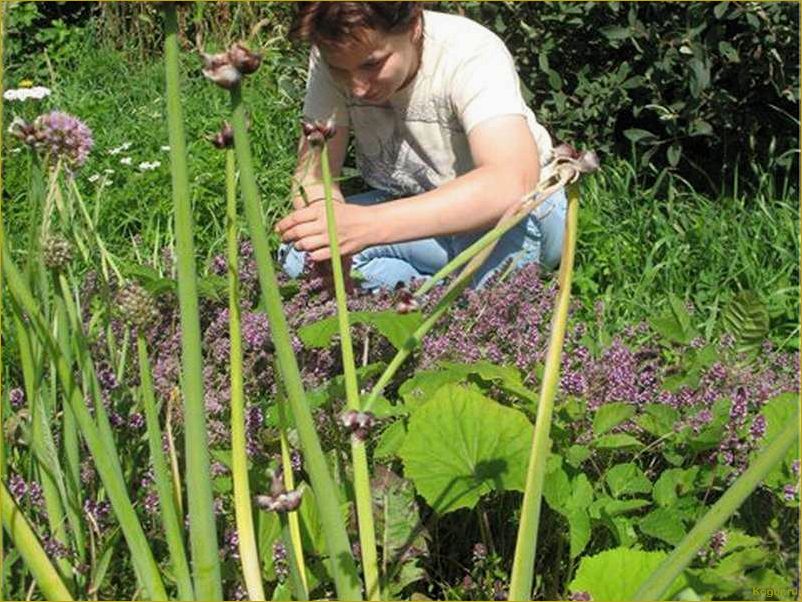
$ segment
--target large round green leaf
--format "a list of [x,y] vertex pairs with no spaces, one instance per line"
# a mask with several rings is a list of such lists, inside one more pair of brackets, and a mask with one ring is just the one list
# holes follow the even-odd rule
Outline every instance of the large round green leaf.
[[413,481],[418,491],[435,511],[442,514],[462,507],[473,508],[482,495],[492,490],[524,490],[525,474],[534,429],[523,413],[494,402],[475,390],[452,384],[442,387],[424,404],[411,415],[407,436],[399,453],[404,463],[406,477]]

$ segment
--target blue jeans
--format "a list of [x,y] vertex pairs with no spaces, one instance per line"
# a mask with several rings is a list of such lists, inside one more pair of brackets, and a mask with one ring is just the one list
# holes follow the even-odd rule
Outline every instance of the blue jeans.
[[[400,282],[406,284],[412,280],[433,275],[461,252],[487,232],[483,231],[429,238],[366,248],[353,256],[352,269],[358,272],[363,279],[361,285],[363,289],[393,288]],[[534,211],[501,238],[490,256],[473,276],[471,287],[480,288],[510,260],[516,268],[535,261],[549,269],[554,269],[560,261],[564,231],[567,201],[564,190],[560,188]],[[278,251],[278,261],[284,271],[291,277],[296,278],[303,272],[307,252],[298,251],[290,245],[281,244]],[[379,190],[371,190],[346,198],[347,202],[362,205],[372,205],[391,200],[392,194]]]

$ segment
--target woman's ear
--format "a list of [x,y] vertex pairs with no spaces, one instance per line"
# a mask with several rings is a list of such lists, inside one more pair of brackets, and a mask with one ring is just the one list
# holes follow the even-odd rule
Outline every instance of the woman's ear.
[[417,44],[421,41],[423,33],[423,14],[419,13],[416,18],[415,23],[411,30],[411,39],[414,44]]

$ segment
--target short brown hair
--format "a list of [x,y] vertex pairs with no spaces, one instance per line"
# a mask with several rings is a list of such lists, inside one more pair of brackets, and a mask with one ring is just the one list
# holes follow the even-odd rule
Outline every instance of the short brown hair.
[[293,39],[310,43],[316,45],[343,46],[360,40],[367,30],[376,30],[385,33],[402,33],[410,30],[416,23],[423,10],[423,2],[352,2],[315,1],[313,2],[297,2],[298,11],[289,34]]

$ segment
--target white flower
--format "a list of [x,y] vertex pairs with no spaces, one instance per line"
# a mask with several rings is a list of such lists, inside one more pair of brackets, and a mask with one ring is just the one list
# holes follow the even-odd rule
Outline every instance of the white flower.
[[91,183],[93,183],[100,179],[100,174],[96,173],[88,177],[88,181]]
[[153,170],[157,168],[161,165],[160,161],[154,161],[152,162],[141,162],[137,167],[142,171],[148,171]]
[[166,146],[161,146],[160,149],[161,150],[166,152],[170,150],[170,146],[168,145],[164,145]]
[[132,165],[132,158],[130,157],[125,157],[121,159],[120,160],[120,164],[128,166]]
[[115,173],[115,170],[107,168],[105,170],[104,168],[104,173],[108,174],[110,175]]
[[122,152],[127,150],[131,147],[131,143],[130,142],[126,142],[124,143],[118,147],[109,150],[108,153],[111,155],[116,155]]
[[42,86],[35,86],[37,87],[29,88],[11,89],[4,92],[3,98],[8,101],[25,101],[29,99],[40,100],[51,94],[51,90]]

